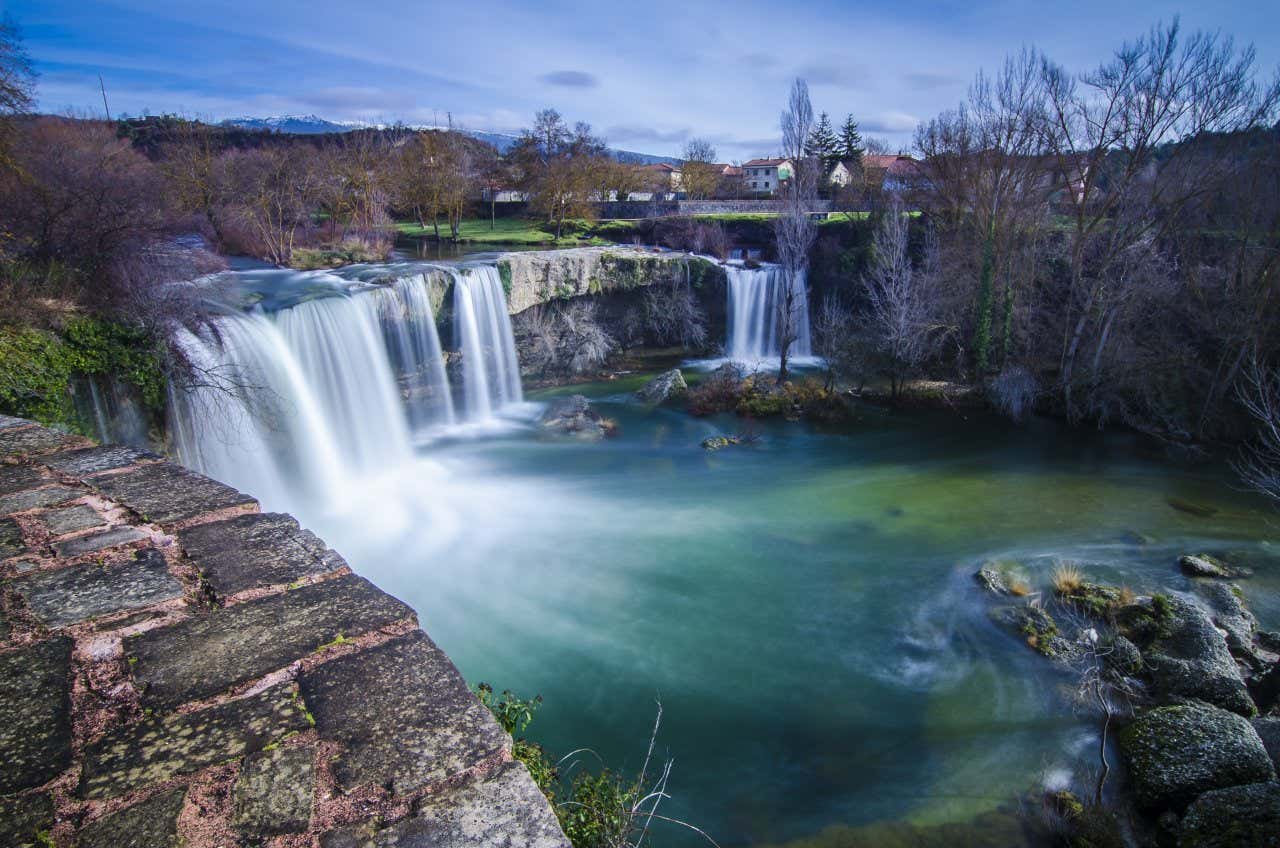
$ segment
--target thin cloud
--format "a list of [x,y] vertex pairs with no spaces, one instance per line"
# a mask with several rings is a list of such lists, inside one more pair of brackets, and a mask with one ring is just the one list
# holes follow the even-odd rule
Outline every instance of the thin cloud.
[[599,79],[594,75],[587,72],[575,70],[558,70],[540,76],[540,80],[551,85],[570,88],[596,88],[599,84]]
[[665,132],[654,128],[637,125],[617,125],[606,128],[605,136],[612,142],[643,143],[682,143],[690,137],[692,131],[688,128],[682,128]]
[[926,91],[948,86],[958,82],[957,78],[946,74],[923,72],[909,72],[902,75],[904,82],[913,89]]
[[808,64],[799,70],[798,76],[812,86],[827,86],[841,88],[859,88],[866,87],[870,79],[870,73],[867,68],[856,63],[847,63],[835,61],[825,61]]
[[914,131],[921,121],[916,117],[906,113],[890,111],[877,114],[859,122],[860,128],[866,132],[887,133],[904,133]]

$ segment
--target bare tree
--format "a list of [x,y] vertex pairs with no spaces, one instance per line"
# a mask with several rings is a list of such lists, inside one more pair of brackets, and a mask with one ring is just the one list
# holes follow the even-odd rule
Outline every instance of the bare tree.
[[554,234],[557,239],[561,237],[565,221],[571,218],[594,219],[599,196],[600,170],[611,162],[604,141],[593,134],[590,125],[580,122],[571,130],[554,108],[538,112],[533,127],[525,130],[509,154],[519,171],[523,188],[529,193],[531,207],[543,215],[555,228]]
[[22,42],[21,32],[13,20],[6,16],[0,19],[0,169],[11,165],[8,152],[12,133],[9,124],[10,117],[28,111],[34,102],[34,72]]
[[910,219],[896,197],[882,218],[874,239],[872,264],[862,280],[869,306],[867,325],[874,349],[879,353],[891,382],[891,397],[898,398],[903,379],[915,369],[929,352],[929,340],[937,328],[932,315],[937,306],[931,290],[935,275],[931,267],[914,267],[909,252],[909,235]]
[[792,174],[782,188],[782,210],[775,220],[775,234],[778,258],[784,277],[784,290],[777,302],[777,336],[780,358],[777,382],[781,386],[788,378],[788,361],[791,348],[798,336],[803,310],[808,307],[804,291],[810,251],[817,236],[817,228],[810,216],[816,199],[820,166],[816,159],[805,155],[805,144],[812,130],[814,118],[806,81],[797,78],[793,83],[787,108],[781,116],[784,156],[791,162]]
[[1236,464],[1237,470],[1250,486],[1280,505],[1280,371],[1266,368],[1255,358],[1245,370],[1238,391],[1239,399],[1252,418],[1257,429],[1253,443],[1246,448],[1242,457]]

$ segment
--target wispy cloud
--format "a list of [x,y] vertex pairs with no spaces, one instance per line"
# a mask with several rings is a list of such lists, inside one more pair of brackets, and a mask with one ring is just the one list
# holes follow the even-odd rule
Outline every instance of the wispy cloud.
[[901,76],[908,86],[917,90],[927,91],[948,86],[954,85],[960,82],[959,78],[946,74],[926,72],[908,72]]
[[680,144],[688,140],[693,133],[688,127],[668,131],[664,131],[651,127],[640,125],[616,125],[608,127],[605,131],[606,138],[612,143],[675,143]]
[[570,88],[596,88],[599,84],[599,79],[594,75],[585,71],[573,70],[558,70],[542,75],[539,79],[551,85]]

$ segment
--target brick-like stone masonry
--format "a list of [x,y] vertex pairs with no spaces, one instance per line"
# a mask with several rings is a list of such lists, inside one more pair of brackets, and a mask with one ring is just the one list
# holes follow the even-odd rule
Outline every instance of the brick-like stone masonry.
[[102,447],[21,420],[0,416],[0,846],[207,848],[239,846],[334,848],[465,846],[568,848],[552,811],[523,766],[511,757],[511,741],[467,688],[456,668],[419,627],[415,611],[351,572],[342,558],[288,515],[262,514],[253,498],[147,453],[119,446]]

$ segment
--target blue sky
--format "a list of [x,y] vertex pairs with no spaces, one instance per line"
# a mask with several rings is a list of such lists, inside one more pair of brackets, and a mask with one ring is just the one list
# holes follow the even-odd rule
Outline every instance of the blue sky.
[[255,0],[101,2],[97,0],[0,0],[0,9],[21,25],[38,70],[41,109],[102,112],[97,76],[105,79],[113,113],[176,112],[207,118],[314,113],[326,118],[433,123],[452,113],[455,122],[476,130],[515,131],[530,122],[534,110],[550,104],[571,120],[587,120],[617,148],[675,155],[689,136],[709,137],[725,161],[772,153],[779,146],[777,120],[790,80],[798,74],[809,81],[816,111],[856,114],[866,134],[882,137],[893,147],[908,147],[915,123],[957,103],[978,68],[994,69],[1008,52],[1033,43],[1070,68],[1082,69],[1100,62],[1120,43],[1181,12],[1184,28],[1215,29],[1253,43],[1268,74],[1280,64],[1280,4],[1263,0],[1179,5],[1153,2],[934,2],[862,4],[849,2],[597,3],[401,0],[355,2]]

